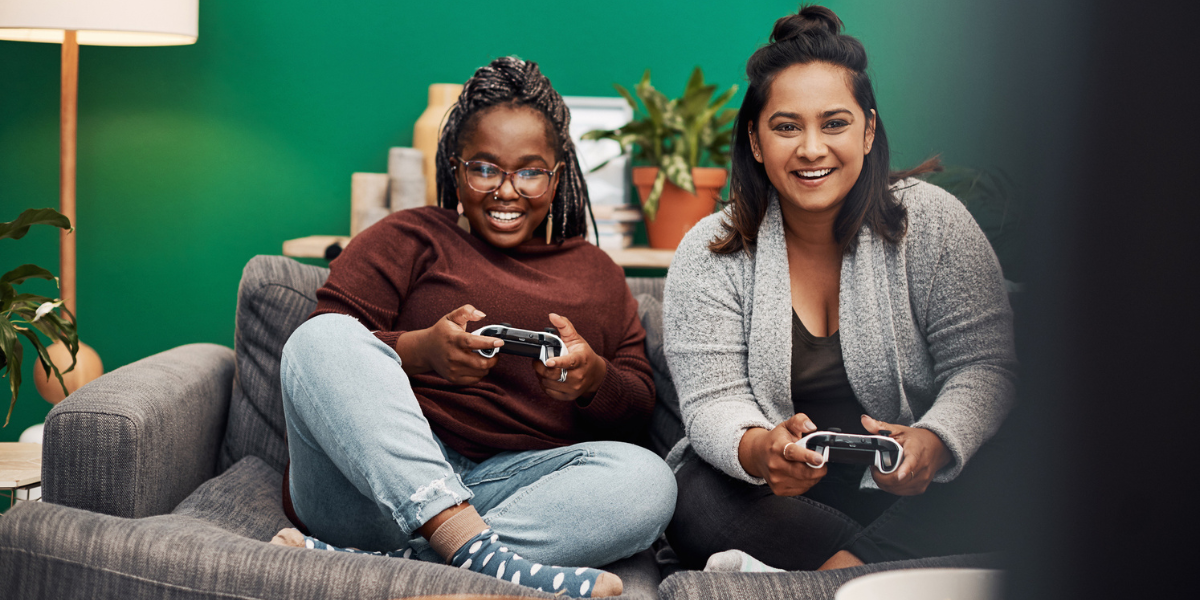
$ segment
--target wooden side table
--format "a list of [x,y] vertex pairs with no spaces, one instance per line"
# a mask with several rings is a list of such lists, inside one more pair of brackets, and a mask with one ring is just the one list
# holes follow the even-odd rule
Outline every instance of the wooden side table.
[[0,444],[0,495],[8,494],[10,507],[19,501],[38,501],[41,497],[41,471],[42,445],[34,443],[6,442]]

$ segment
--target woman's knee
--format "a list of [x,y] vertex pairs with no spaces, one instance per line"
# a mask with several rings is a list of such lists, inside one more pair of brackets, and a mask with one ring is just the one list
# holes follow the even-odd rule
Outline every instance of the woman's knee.
[[327,353],[355,337],[356,330],[370,334],[363,325],[355,318],[344,314],[326,313],[307,320],[294,330],[287,340],[283,349],[282,357],[283,361],[302,359],[309,356]]
[[654,538],[664,530],[674,511],[677,495],[676,480],[671,470],[658,455],[643,447],[621,442],[596,442],[595,450],[609,467],[606,471],[610,480],[604,487],[621,496],[629,519],[639,522],[654,529]]

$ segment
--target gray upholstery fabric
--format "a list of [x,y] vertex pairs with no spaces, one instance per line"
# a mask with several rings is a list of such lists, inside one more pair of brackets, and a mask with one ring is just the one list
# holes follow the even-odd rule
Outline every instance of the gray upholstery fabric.
[[142,517],[166,513],[215,473],[217,452],[222,439],[234,370],[233,351],[214,344],[191,344],[160,353],[117,369],[81,388],[51,410],[46,420],[43,450],[43,496],[45,501],[123,517]]
[[756,599],[785,598],[800,600],[832,600],[838,588],[846,581],[869,573],[900,569],[927,568],[997,568],[999,561],[994,555],[962,555],[882,563],[829,571],[766,573],[713,573],[698,571],[683,571],[670,576],[661,585],[659,590],[662,600],[724,600],[732,598],[752,598]]
[[418,561],[280,547],[245,538],[194,518],[172,515],[128,520],[46,503],[22,503],[0,518],[0,581],[4,582],[1,595],[14,598],[73,600],[108,598],[128,600],[206,600],[239,598],[284,599],[383,599],[454,593],[504,594],[550,598],[548,594],[451,567]]
[[651,418],[650,433],[650,445],[652,450],[665,458],[678,441],[684,437],[685,431],[681,417],[678,397],[663,350],[663,330],[662,307],[660,299],[649,293],[644,293],[637,296],[639,318],[646,332],[645,349],[652,368],[652,374],[656,389],[657,401]]
[[660,301],[662,300],[665,283],[665,278],[661,277],[627,277],[626,282],[630,289],[632,295],[636,298],[642,294],[646,294]]
[[243,459],[219,476],[204,483],[173,510],[172,514],[195,518],[210,523],[227,531],[255,540],[268,541],[281,529],[293,526],[282,511],[282,474],[274,470],[258,457],[250,456]]
[[256,256],[245,266],[238,293],[234,346],[237,358],[237,385],[233,391],[226,434],[222,448],[219,467],[222,471],[247,456],[257,456],[277,471],[282,472],[288,459],[284,438],[285,430],[279,371],[282,348],[290,335],[316,307],[315,293],[328,277],[328,269],[304,264],[283,256]]

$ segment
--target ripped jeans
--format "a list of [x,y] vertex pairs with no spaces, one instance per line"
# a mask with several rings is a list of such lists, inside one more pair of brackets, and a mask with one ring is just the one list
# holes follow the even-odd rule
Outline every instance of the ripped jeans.
[[443,561],[415,531],[438,513],[468,499],[488,524],[518,553],[536,562],[569,566],[600,566],[648,548],[668,525],[675,505],[676,485],[672,472],[656,454],[635,445],[610,441],[585,442],[557,449],[505,452],[476,463],[440,443],[423,415],[397,354],[352,317],[327,313],[306,321],[292,334],[282,352],[281,377],[290,458],[289,489],[296,515],[316,538],[334,545],[382,552],[411,547],[415,557],[434,562]]

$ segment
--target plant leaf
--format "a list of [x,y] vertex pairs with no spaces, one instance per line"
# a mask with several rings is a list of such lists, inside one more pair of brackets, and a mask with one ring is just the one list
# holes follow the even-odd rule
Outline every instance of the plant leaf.
[[698,66],[696,66],[690,76],[688,81],[685,86],[684,97],[688,97],[704,86],[704,79],[702,69]]
[[0,319],[0,350],[5,354],[7,361],[6,369],[12,395],[4,426],[8,424],[18,396],[21,380],[21,367],[22,357],[18,348],[20,343],[15,326],[6,319]]
[[[46,349],[40,338],[32,331],[27,329],[19,332],[32,342],[38,354],[39,361],[43,368],[46,377],[49,378],[52,371],[61,386],[65,396],[69,394],[61,373],[56,365],[51,361]],[[73,361],[72,367],[75,365]]]
[[24,211],[14,221],[6,223],[0,223],[0,239],[10,238],[15,239],[20,239],[27,233],[30,226],[40,224],[51,225],[69,231],[73,231],[70,220],[56,210],[49,208],[29,209]]
[[677,153],[664,157],[661,172],[665,172],[668,179],[677,186],[693,194],[695,193],[695,189],[691,169],[686,159]]
[[632,94],[622,85],[615,83],[613,85],[618,92],[627,102],[636,115],[638,111],[638,106],[637,101]]
[[643,205],[643,210],[647,220],[652,221],[655,219],[660,198],[667,178],[664,170],[660,168],[657,174],[649,195]]
[[0,276],[0,283],[6,283],[10,285],[16,285],[21,283],[30,278],[38,278],[48,280],[54,280],[55,278],[51,272],[36,265],[30,264],[24,264]]

